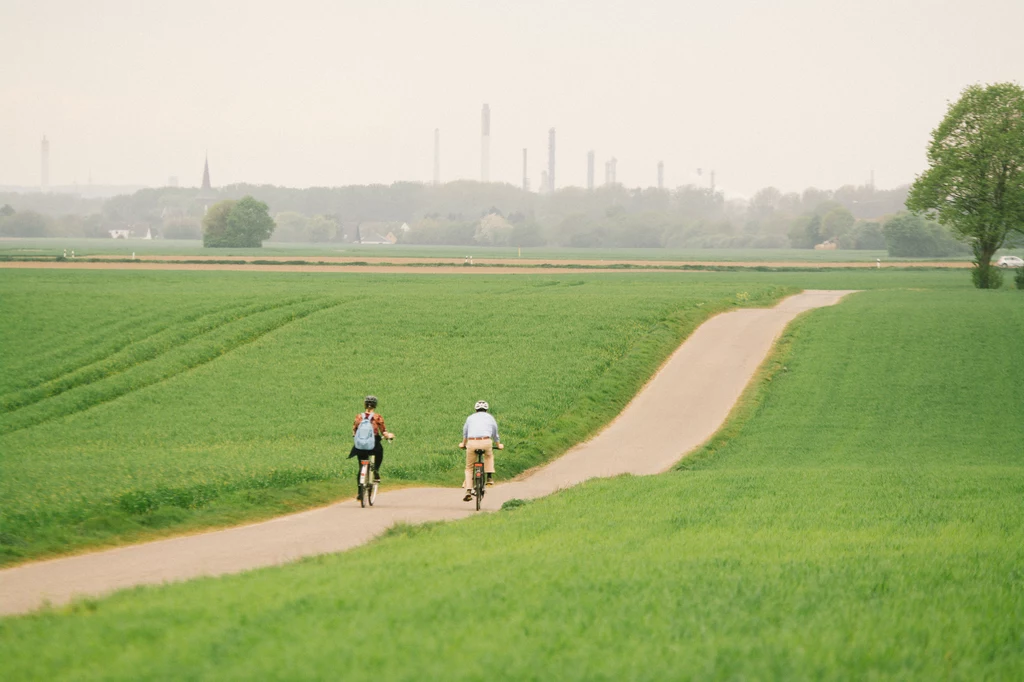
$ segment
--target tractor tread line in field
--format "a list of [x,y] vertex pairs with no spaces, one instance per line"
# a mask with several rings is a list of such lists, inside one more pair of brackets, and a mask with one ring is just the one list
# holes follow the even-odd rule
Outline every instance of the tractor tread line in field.
[[[149,336],[167,327],[165,312],[155,312],[141,317],[133,316],[133,311],[125,311],[125,315],[132,317],[113,323],[109,320],[99,320],[95,326],[76,328],[77,345],[73,347],[59,347],[43,351],[36,355],[22,356],[19,363],[11,363],[8,368],[11,373],[22,378],[0,390],[0,398],[52,381],[83,366],[97,362],[117,352],[133,339],[125,338],[134,332],[141,332]],[[36,373],[31,376],[21,376],[31,372],[25,368],[32,368]]]
[[[91,363],[82,365],[51,380],[27,389],[0,397],[0,414],[14,412],[20,409],[57,396],[71,389],[94,383],[127,371],[134,367],[155,359],[200,337],[229,324],[240,321],[260,313],[302,303],[309,299],[303,298],[272,304],[261,304],[245,306],[233,306],[180,318],[137,340],[127,340],[120,349]],[[240,313],[236,312],[240,307],[244,310]]]
[[[26,395],[42,389],[47,391],[43,398],[54,395],[85,382],[80,382],[55,391],[46,386],[63,380],[72,375],[104,362],[125,351],[143,344],[157,336],[180,325],[190,323],[205,317],[221,314],[243,307],[245,303],[236,303],[231,305],[203,309],[187,315],[169,320],[162,314],[156,314],[144,320],[119,325],[112,329],[108,328],[103,335],[88,339],[82,346],[92,351],[75,358],[76,350],[65,352],[59,350],[31,359],[31,363],[44,368],[35,378],[0,394],[0,413],[10,411],[38,401],[42,398],[27,399]],[[64,364],[58,366],[55,356],[63,356]],[[108,341],[108,345],[99,348],[95,346],[104,341]],[[146,327],[150,323],[161,320],[162,324]],[[112,335],[119,337],[111,343],[108,338]],[[133,335],[132,331],[141,332],[141,335]]]
[[[287,313],[281,317],[275,317],[247,332],[218,343],[214,342],[191,358],[181,361],[162,371],[157,371],[152,376],[134,377],[128,376],[132,371],[149,364],[174,351],[179,351],[194,341],[202,342],[206,334],[190,338],[184,345],[177,346],[161,356],[136,365],[98,382],[84,385],[44,402],[29,406],[8,416],[21,419],[0,425],[0,436],[43,424],[90,409],[117,399],[129,393],[167,380],[196,368],[252,342],[292,322],[324,310],[343,304],[344,300],[328,299],[313,302],[307,305],[276,306],[263,314]],[[97,393],[75,403],[70,400],[80,390],[87,390],[93,388]],[[69,405],[53,407],[51,401],[69,397]],[[218,326],[217,331],[230,331],[231,323]],[[42,413],[25,414],[34,407],[38,407]],[[232,322],[251,322],[252,315]],[[118,383],[112,386],[106,382],[119,379]]]

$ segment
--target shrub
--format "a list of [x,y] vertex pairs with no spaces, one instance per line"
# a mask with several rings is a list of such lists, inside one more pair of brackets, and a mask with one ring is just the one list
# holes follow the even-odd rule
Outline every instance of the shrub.
[[982,289],[996,289],[1000,288],[1003,282],[1003,275],[999,268],[989,265],[986,267],[980,267],[976,263],[972,268],[972,279],[975,287]]
[[1014,279],[1015,284],[1017,289],[1021,289],[1024,290],[1024,267],[1022,267],[1017,269]]

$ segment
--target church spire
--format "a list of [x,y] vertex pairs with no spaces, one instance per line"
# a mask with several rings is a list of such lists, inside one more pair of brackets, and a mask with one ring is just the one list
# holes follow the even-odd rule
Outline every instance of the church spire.
[[209,191],[211,188],[209,172],[208,161],[208,155],[206,155],[204,162],[204,169],[203,174],[202,185],[201,190],[205,191]]

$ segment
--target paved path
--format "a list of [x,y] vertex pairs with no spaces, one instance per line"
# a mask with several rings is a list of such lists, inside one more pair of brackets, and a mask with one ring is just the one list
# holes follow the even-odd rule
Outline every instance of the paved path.
[[[653,474],[667,470],[682,456],[708,439],[721,425],[778,336],[793,318],[805,310],[837,303],[849,291],[808,291],[785,300],[772,309],[743,309],[719,315],[705,322],[680,346],[647,385],[608,427],[589,441],[576,446],[559,459],[516,480],[492,487],[484,501],[485,509],[495,510],[507,499],[540,497],[592,478],[626,473]],[[418,523],[433,520],[457,519],[473,513],[457,488],[409,488],[379,494],[375,508],[363,509],[352,500],[251,525],[29,564],[0,571],[0,615],[35,610],[47,601],[57,606],[81,595],[97,596],[130,586],[230,573],[287,562],[305,556],[344,550],[365,543],[397,522]]]

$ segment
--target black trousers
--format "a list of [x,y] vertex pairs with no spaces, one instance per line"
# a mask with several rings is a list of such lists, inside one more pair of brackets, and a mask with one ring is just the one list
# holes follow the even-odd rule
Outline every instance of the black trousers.
[[[350,452],[349,458],[357,458],[360,460],[373,456],[373,470],[375,474],[379,474],[379,470],[384,458],[384,454],[383,450],[382,441],[380,436],[375,436],[375,445],[373,450],[360,450],[353,447]],[[356,479],[358,484],[359,472],[359,468],[357,465],[356,474]]]

